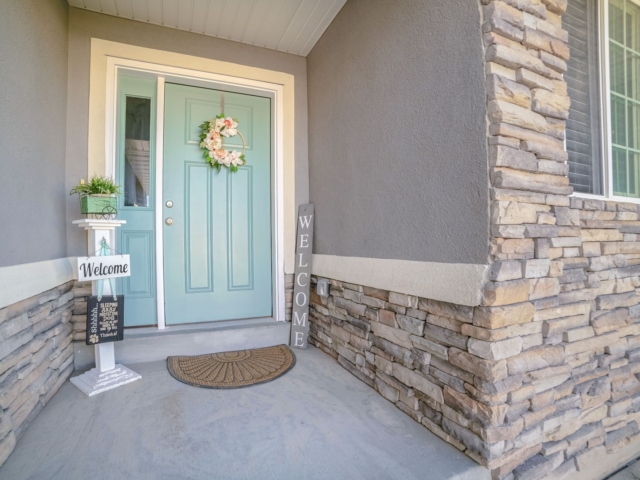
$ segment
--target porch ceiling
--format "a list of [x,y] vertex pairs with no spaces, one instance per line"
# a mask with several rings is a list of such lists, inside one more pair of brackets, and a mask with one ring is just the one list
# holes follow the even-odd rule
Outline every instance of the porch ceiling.
[[71,6],[106,14],[231,40],[303,56],[308,54],[338,13],[347,0],[67,0]]

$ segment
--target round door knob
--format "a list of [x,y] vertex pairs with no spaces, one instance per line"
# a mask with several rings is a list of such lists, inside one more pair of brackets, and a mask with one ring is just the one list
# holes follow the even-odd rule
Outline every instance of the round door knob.
[[165,204],[167,208],[172,208],[174,204],[173,203],[171,200],[166,201],[166,204]]
[[165,222],[168,226],[172,226],[174,223],[174,222],[173,218],[169,217],[165,220]]

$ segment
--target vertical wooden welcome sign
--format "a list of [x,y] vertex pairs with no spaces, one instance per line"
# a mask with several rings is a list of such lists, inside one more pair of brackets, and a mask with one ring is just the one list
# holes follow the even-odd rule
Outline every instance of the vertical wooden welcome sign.
[[308,345],[309,323],[309,308],[312,252],[314,204],[308,204],[299,206],[297,226],[294,289],[291,334],[290,344],[292,347],[306,349]]

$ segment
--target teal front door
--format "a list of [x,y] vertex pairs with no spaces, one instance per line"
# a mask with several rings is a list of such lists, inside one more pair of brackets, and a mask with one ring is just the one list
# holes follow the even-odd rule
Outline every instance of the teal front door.
[[[164,161],[163,172],[163,213],[165,318],[167,325],[272,316],[271,122],[270,99],[189,86],[167,84],[165,88]],[[220,173],[204,161],[199,143],[200,125],[224,111],[225,115],[238,119],[238,129],[246,141],[246,164],[233,173],[223,166]],[[242,150],[242,142],[239,136],[228,138],[224,148]]]

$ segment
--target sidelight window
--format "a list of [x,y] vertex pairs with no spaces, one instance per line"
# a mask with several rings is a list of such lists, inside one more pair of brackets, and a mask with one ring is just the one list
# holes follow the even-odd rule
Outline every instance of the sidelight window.
[[125,116],[124,155],[125,159],[124,166],[124,205],[135,207],[148,207],[150,203],[150,144],[151,122],[151,99],[132,96],[126,96]]

